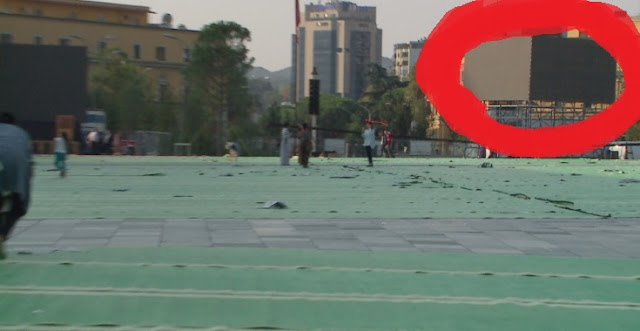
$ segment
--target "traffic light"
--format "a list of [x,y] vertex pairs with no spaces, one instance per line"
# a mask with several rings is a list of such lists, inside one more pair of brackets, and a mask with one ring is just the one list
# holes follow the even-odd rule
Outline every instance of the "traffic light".
[[310,84],[310,91],[309,96],[310,94],[309,107],[309,113],[312,115],[318,115],[319,113],[319,99],[320,81],[316,79],[311,79],[309,80]]

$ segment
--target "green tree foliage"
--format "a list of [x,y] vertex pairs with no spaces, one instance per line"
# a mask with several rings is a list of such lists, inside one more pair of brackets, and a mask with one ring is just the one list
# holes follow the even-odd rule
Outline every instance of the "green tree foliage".
[[381,96],[379,104],[380,106],[380,119],[388,123],[389,125],[388,129],[396,136],[409,136],[411,133],[411,126],[413,118],[410,106],[406,99],[406,88],[395,88],[397,89],[390,90]]
[[249,140],[249,136],[255,128],[251,120],[252,100],[249,93],[246,75],[253,61],[248,56],[249,51],[245,44],[250,40],[250,31],[237,23],[221,21],[206,26],[202,29],[193,51],[193,55],[186,72],[191,82],[190,104],[188,108],[187,120],[189,137],[194,146],[194,150],[199,153],[219,155],[224,153],[224,145],[226,141],[233,140],[243,145],[242,140]]
[[409,82],[405,90],[405,97],[408,104],[411,109],[412,117],[412,121],[414,124],[413,128],[410,133],[413,136],[420,138],[426,138],[427,130],[429,126],[429,118],[431,114],[431,105],[418,85],[415,79],[415,66],[410,73]]
[[390,90],[407,85],[399,81],[398,77],[388,74],[385,68],[375,63],[370,63],[366,73],[367,87],[359,101],[364,105],[373,106],[379,101],[380,97]]
[[167,85],[163,100],[154,100],[155,96],[152,92],[152,85],[148,78],[140,67],[129,62],[126,53],[118,49],[111,48],[104,51],[99,58],[99,66],[89,79],[92,108],[104,110],[107,115],[107,125],[108,129],[115,132],[120,131],[125,133],[137,130],[143,130],[167,132],[173,132],[177,129],[176,125],[177,107],[173,100],[171,90]]

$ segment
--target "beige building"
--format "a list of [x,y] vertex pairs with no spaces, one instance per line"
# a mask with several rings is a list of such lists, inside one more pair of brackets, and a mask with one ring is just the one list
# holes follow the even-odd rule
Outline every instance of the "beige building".
[[100,56],[107,49],[117,48],[126,54],[130,62],[142,67],[153,83],[159,98],[164,86],[170,88],[178,99],[184,91],[184,78],[181,71],[187,64],[194,44],[198,37],[198,31],[188,30],[182,26],[178,28],[172,27],[170,15],[165,15],[163,24],[149,24],[147,15],[151,12],[149,7],[125,5],[79,0],[0,0],[0,43],[76,46],[86,47],[89,60],[89,74],[101,65]]
[[412,69],[416,64],[423,46],[424,40],[399,44],[394,45],[393,65],[394,70],[393,75],[397,76],[402,81],[406,81],[408,80]]
[[333,0],[323,4],[310,4],[305,6],[305,11],[298,29],[298,41],[293,40],[293,49],[297,59],[295,67],[296,95],[297,102],[309,95],[309,80],[315,66],[321,85],[320,93],[337,95],[353,99],[359,98],[366,88],[365,74],[369,63],[381,64],[382,54],[382,30],[378,29],[376,22],[376,7],[363,7],[351,2]]

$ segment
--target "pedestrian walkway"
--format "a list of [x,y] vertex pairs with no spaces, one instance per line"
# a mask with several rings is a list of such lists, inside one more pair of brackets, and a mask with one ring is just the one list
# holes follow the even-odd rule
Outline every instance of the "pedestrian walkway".
[[329,250],[392,251],[481,254],[631,258],[640,258],[640,222],[635,219],[545,219],[539,220],[517,219],[428,219],[412,220],[406,219],[372,220],[358,219],[338,220],[215,220],[172,220],[166,219],[136,220],[99,219],[95,220],[27,220],[19,222],[7,246],[9,253],[43,253],[59,250],[80,250],[92,247],[161,247],[168,246],[213,247],[278,248]]
[[81,330],[107,328],[117,330],[192,330],[263,329],[276,330],[633,330],[637,330],[640,323],[640,265],[637,260],[564,257],[509,256],[499,255],[273,249],[172,247],[112,248],[106,247],[77,252],[60,252],[38,255],[18,255],[0,263],[0,330]]

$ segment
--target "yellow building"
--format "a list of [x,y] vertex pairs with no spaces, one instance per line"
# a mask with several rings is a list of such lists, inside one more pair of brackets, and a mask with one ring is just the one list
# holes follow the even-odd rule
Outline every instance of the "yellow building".
[[153,83],[158,95],[166,87],[172,88],[174,96],[179,98],[184,90],[184,78],[181,70],[186,66],[199,32],[183,28],[173,28],[170,15],[165,15],[163,24],[148,24],[148,15],[151,11],[149,7],[115,4],[81,0],[0,0],[0,43],[48,45],[79,46],[87,48],[89,62],[88,75],[100,65],[99,54],[107,48],[117,48],[126,53],[130,62],[142,67]]

